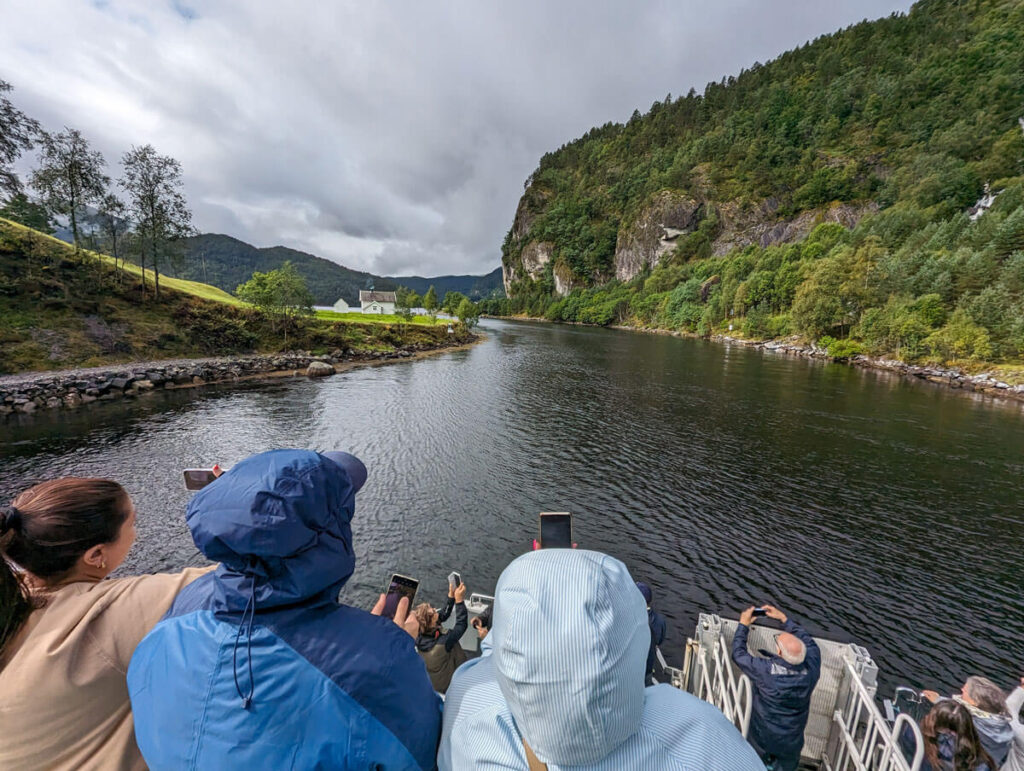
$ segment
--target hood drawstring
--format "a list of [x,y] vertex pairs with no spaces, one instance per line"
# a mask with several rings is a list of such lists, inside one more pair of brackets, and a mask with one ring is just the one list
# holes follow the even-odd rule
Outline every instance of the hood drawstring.
[[[255,686],[254,682],[251,646],[252,627],[256,608],[256,573],[250,572],[251,592],[240,621],[233,648],[233,674],[237,693],[242,699],[242,708],[248,710],[253,700]],[[249,691],[248,695],[243,694],[239,681],[237,669],[237,653],[243,626],[246,626],[246,616],[248,616],[248,622],[246,630],[246,654],[248,661],[249,685]]]

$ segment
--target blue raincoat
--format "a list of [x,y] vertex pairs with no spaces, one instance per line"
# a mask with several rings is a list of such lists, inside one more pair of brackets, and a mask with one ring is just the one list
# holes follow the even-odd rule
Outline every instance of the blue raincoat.
[[151,769],[271,768],[275,769],[433,769],[440,726],[440,704],[411,638],[391,621],[337,602],[338,593],[355,568],[350,522],[354,508],[354,485],[343,468],[313,451],[283,450],[260,454],[244,461],[197,494],[187,510],[187,522],[197,547],[220,567],[183,590],[170,611],[136,649],[128,674],[137,742]]

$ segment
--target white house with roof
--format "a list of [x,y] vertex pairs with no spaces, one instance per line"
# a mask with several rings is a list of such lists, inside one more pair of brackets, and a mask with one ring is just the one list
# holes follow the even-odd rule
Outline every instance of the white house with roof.
[[340,313],[347,313],[351,311],[349,304],[343,298],[339,298],[337,302],[333,306],[333,311]]
[[382,314],[395,314],[396,310],[396,292],[373,291],[361,290],[359,296],[361,307],[361,312],[365,313]]

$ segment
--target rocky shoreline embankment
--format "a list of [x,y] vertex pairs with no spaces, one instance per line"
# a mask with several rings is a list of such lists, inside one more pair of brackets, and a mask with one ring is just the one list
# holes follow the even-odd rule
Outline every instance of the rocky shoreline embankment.
[[[887,371],[906,377],[919,379],[956,389],[1024,401],[1024,385],[1010,385],[987,373],[972,375],[957,368],[915,365],[898,360],[878,358],[860,354],[839,361],[858,367]],[[713,335],[712,340],[731,345],[738,345],[807,358],[834,360],[824,348],[799,342],[795,340],[783,341],[758,341],[724,335]]]
[[[899,360],[873,357],[861,354],[843,359],[832,358],[825,348],[801,342],[797,337],[784,340],[753,340],[721,334],[714,334],[709,338],[714,342],[760,349],[787,355],[833,361],[867,369],[879,370],[956,389],[1024,402],[1024,384],[1010,385],[989,373],[971,374],[955,367],[916,365]],[[615,329],[683,337],[701,337],[692,333],[671,330],[653,329],[623,325],[611,325]],[[542,318],[532,318],[528,320],[550,322]]]
[[331,375],[357,365],[412,358],[451,349],[462,345],[435,346],[414,345],[387,352],[356,353],[350,350],[337,349],[323,356],[301,351],[270,354],[144,362],[53,372],[34,372],[0,377],[0,417],[15,413],[30,414],[39,410],[74,409],[93,402],[133,398],[152,392],[271,377],[306,375],[313,377]]

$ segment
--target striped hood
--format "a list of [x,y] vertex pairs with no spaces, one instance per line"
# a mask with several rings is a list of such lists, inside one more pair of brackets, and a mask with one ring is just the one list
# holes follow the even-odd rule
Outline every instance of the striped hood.
[[502,573],[496,591],[492,653],[498,684],[521,734],[541,761],[561,765],[593,764],[607,756],[640,728],[644,707],[644,671],[650,637],[644,600],[623,563],[599,552],[569,549],[548,549],[528,553],[513,561]]

